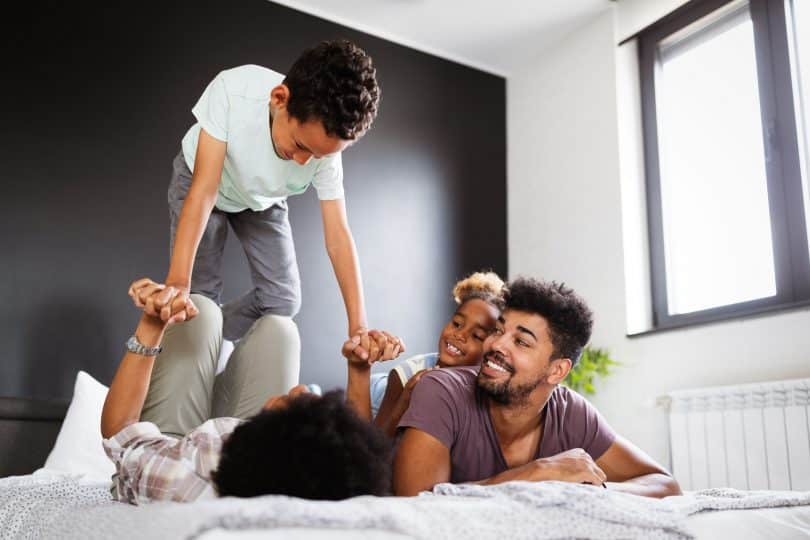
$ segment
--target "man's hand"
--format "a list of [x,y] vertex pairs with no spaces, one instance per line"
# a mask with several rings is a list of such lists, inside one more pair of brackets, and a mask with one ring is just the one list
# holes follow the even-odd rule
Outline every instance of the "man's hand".
[[405,349],[404,342],[395,336],[385,331],[360,329],[354,336],[343,344],[342,355],[349,361],[350,365],[359,366],[369,366],[378,361],[392,360],[400,355]]
[[142,308],[145,314],[151,317],[159,319],[166,326],[191,319],[199,313],[189,296],[188,288],[157,283],[148,278],[142,278],[132,283],[128,292],[136,307]]
[[607,479],[606,474],[594,461],[589,454],[582,449],[576,448],[555,455],[547,458],[541,458],[533,462],[537,467],[538,474],[541,480],[555,480],[579,483],[587,483],[601,486]]
[[[185,316],[182,320],[191,320],[197,313],[196,307],[191,310],[185,310],[186,305],[193,305],[189,298],[189,290],[188,286],[157,283],[148,278],[143,278],[131,283],[128,293],[136,307],[143,309],[146,314],[152,317],[156,317],[168,323],[170,318],[175,317],[181,309],[186,311]],[[176,318],[171,322],[180,322],[181,318]]]

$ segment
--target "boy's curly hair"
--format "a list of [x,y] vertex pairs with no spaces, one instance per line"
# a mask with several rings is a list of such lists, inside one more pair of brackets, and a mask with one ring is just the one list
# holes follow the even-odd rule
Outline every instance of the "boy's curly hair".
[[289,400],[287,406],[262,411],[246,422],[237,427],[223,445],[219,467],[211,474],[219,496],[249,497],[272,494],[280,494],[309,499],[338,500],[366,494],[382,496],[391,493],[391,467],[392,447],[387,437],[375,426],[361,419],[346,401],[343,392],[336,390],[319,397],[312,394],[303,394]]
[[289,70],[283,82],[290,89],[290,97],[287,106],[288,113],[302,123],[314,118],[322,122],[327,134],[345,140],[355,140],[362,136],[370,127],[377,113],[380,96],[380,91],[376,79],[376,72],[371,59],[361,48],[346,40],[325,41],[304,51]]
[[460,305],[474,298],[480,299],[492,304],[502,310],[504,306],[503,294],[504,290],[504,282],[497,274],[491,271],[485,272],[476,272],[461,280],[456,283],[452,292],[455,302]]
[[576,365],[584,348],[590,339],[593,323],[593,314],[583,299],[563,283],[540,281],[532,278],[518,277],[507,285],[505,293],[505,308],[539,315],[547,321],[554,350],[552,358],[567,358],[571,360],[572,366]]

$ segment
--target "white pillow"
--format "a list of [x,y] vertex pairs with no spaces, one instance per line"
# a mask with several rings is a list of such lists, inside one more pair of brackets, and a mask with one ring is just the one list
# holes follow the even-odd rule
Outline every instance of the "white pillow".
[[103,450],[100,428],[101,414],[108,388],[83,371],[79,371],[76,378],[73,396],[54,446],[47,459],[44,467],[45,471],[75,475],[88,482],[110,482],[111,477],[115,471],[114,466]]

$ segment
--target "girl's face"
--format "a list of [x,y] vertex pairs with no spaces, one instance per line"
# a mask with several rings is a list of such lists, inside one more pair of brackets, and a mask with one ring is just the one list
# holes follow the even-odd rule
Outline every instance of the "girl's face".
[[460,305],[451,319],[441,332],[438,348],[439,354],[438,367],[470,365],[478,365],[481,361],[484,340],[490,335],[500,314],[496,307],[481,299],[474,298]]

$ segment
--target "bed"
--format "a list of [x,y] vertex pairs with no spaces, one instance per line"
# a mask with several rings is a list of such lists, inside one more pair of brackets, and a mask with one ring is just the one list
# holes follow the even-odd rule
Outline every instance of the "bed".
[[[0,478],[0,538],[47,538],[91,540],[95,538],[199,538],[205,540],[251,540],[261,538],[355,540],[376,538],[390,540],[406,538],[676,538],[797,539],[810,540],[810,492],[786,491],[739,491],[730,489],[697,491],[659,501],[626,495],[586,486],[554,482],[533,483],[515,482],[492,487],[440,485],[433,492],[410,498],[361,497],[339,502],[313,501],[277,496],[243,499],[228,498],[184,504],[159,503],[138,507],[112,501],[109,494],[109,463],[99,459],[100,448],[89,442],[98,436],[98,418],[107,388],[80,372],[70,404],[6,398],[0,401],[0,448],[5,478]],[[83,455],[76,450],[87,447],[96,451]]]

